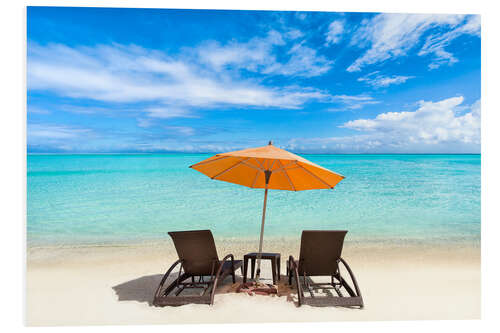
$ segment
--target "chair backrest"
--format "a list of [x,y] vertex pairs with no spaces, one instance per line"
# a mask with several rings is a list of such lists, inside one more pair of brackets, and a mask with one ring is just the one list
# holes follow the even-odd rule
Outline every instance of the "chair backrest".
[[300,275],[304,274],[304,272],[309,276],[317,276],[332,275],[336,273],[338,269],[338,260],[341,256],[344,239],[347,231],[337,230],[329,230],[325,231],[321,230],[306,230],[302,231],[298,270]]
[[218,257],[213,236],[210,230],[195,230],[193,231],[186,231],[168,232],[174,243],[179,259],[183,260],[183,266],[185,273],[193,275],[208,275],[212,274],[212,267],[213,263],[216,262],[214,269],[218,270]]

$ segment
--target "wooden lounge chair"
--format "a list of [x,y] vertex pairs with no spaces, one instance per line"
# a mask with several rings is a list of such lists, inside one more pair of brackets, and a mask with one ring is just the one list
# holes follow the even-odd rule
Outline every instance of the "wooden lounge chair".
[[[226,276],[231,274],[233,283],[235,283],[235,271],[242,266],[242,260],[235,260],[232,254],[227,255],[219,261],[213,236],[210,230],[199,230],[197,231],[187,231],[171,232],[167,233],[172,237],[179,258],[168,270],[162,279],[155,294],[153,304],[156,306],[175,306],[193,303],[213,305],[215,292],[218,282],[223,281]],[[173,270],[179,264],[179,271],[176,279],[165,288],[164,285],[167,279]],[[191,288],[197,288],[202,289],[200,293],[196,295],[178,296],[185,290]],[[170,294],[175,290],[174,296]]]
[[[355,307],[364,308],[363,300],[357,283],[353,273],[348,265],[341,255],[344,239],[347,231],[303,231],[301,238],[300,256],[298,262],[291,255],[287,263],[287,269],[288,283],[292,285],[292,278],[295,278],[299,306],[303,304],[315,306],[336,306]],[[323,283],[312,283],[311,276],[330,276],[332,281]],[[314,287],[328,291],[331,289],[335,290],[336,296],[329,291],[329,296],[320,296],[314,295]],[[341,273],[340,266],[340,262],[347,271],[354,286],[354,291]],[[302,283],[310,294],[310,297],[305,297]],[[303,276],[303,282],[301,283],[299,277]],[[347,292],[347,296],[342,292]]]

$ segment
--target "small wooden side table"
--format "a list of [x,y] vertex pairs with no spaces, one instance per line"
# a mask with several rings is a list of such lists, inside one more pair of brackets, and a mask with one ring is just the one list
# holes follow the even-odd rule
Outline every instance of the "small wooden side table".
[[[262,253],[261,260],[271,260],[272,274],[273,280],[273,284],[276,284],[276,280],[280,280],[280,271],[281,259],[280,253]],[[244,255],[243,280],[245,284],[247,279],[248,264],[248,260],[251,260],[251,277],[253,280],[255,273],[255,264],[257,257],[258,253],[254,252]]]

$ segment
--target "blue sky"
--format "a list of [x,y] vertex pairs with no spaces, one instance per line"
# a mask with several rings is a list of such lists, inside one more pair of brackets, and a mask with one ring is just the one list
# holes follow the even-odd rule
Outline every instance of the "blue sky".
[[301,153],[480,153],[480,97],[481,90],[480,17],[476,15],[434,15],[359,13],[245,11],[27,7],[27,135],[28,153],[172,152],[218,152],[263,145],[271,139],[280,147]]

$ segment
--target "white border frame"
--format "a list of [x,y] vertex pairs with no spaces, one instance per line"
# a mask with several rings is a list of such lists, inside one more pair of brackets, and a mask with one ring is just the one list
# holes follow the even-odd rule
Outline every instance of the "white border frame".
[[[1,197],[2,217],[0,221],[2,230],[2,298],[0,302],[2,322],[5,332],[14,327],[25,329],[25,259],[26,201],[26,93],[25,76],[26,40],[26,5],[158,8],[194,8],[327,11],[347,12],[473,13],[482,15],[482,210],[482,321],[415,321],[393,322],[353,322],[286,324],[203,325],[167,326],[121,326],[115,329],[125,332],[138,330],[155,331],[186,329],[190,331],[205,330],[212,332],[222,329],[247,332],[283,329],[288,331],[319,330],[386,332],[400,331],[413,332],[452,330],[456,332],[489,331],[498,326],[499,268],[498,261],[500,228],[496,209],[500,196],[497,172],[500,168],[497,144],[500,140],[498,128],[500,108],[497,98],[499,88],[495,79],[500,75],[499,70],[500,57],[497,34],[500,29],[500,21],[493,1],[423,0],[410,2],[391,0],[351,0],[344,2],[317,0],[231,1],[213,0],[209,2],[183,0],[127,0],[79,1],[75,0],[23,1],[3,2],[0,14],[2,52],[1,57],[1,110],[2,119],[1,140]],[[42,331],[78,331],[90,328],[89,327],[35,328]],[[104,331],[110,327],[91,327],[97,331]]]

